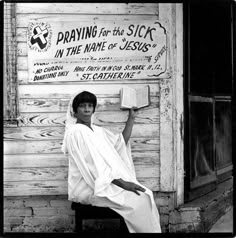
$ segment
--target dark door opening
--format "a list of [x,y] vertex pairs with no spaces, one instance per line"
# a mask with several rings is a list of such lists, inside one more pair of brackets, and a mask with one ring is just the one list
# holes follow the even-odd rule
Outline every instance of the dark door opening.
[[185,200],[188,201],[201,196],[215,189],[218,183],[228,179],[232,174],[232,115],[231,105],[233,90],[233,58],[232,54],[233,50],[232,37],[232,13],[233,7],[231,1],[190,1],[184,5],[185,33],[186,48],[185,55],[185,116],[186,120],[185,129],[185,157]]

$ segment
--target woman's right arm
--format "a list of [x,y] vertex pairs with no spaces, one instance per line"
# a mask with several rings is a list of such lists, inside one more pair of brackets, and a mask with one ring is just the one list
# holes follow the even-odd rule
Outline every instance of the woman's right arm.
[[122,133],[126,144],[127,144],[130,138],[132,131],[133,126],[134,124],[136,113],[132,107],[129,111],[129,113],[127,121],[125,125],[125,127]]

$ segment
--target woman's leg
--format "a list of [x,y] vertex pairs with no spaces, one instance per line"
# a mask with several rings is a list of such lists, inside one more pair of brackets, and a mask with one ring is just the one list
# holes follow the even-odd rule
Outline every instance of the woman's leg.
[[128,228],[130,233],[161,233],[159,213],[155,204],[154,203],[152,192],[144,193],[140,192],[140,196],[132,192],[124,190],[119,194],[115,196],[107,198],[108,197],[95,197],[91,201],[92,205],[104,207],[108,207],[120,214],[124,219]]
[[[160,233],[161,231],[160,225],[159,214],[157,209],[156,206],[152,205],[150,197],[147,194],[143,193],[139,196],[134,193],[127,191],[125,191],[125,203],[123,207],[120,211],[120,213],[124,218],[130,232],[141,233]],[[117,212],[119,212],[118,209]]]

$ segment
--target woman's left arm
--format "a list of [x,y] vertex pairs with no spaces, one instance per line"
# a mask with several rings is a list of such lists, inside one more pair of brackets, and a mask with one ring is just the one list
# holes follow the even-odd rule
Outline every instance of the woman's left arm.
[[132,131],[133,126],[134,124],[136,113],[132,107],[129,111],[129,113],[127,121],[124,129],[122,133],[124,139],[126,144],[127,144],[130,138]]

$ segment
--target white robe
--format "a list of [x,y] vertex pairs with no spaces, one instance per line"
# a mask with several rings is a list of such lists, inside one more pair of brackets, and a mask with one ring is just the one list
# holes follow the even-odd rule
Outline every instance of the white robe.
[[[126,145],[121,133],[116,135],[104,128],[92,124],[93,130],[82,124],[76,124],[70,127],[65,135],[64,142],[69,155],[68,197],[72,201],[102,207],[109,207],[118,213],[123,217],[130,232],[161,233],[159,214],[154,201],[152,191],[140,184],[136,179],[134,167],[131,155],[130,144]],[[138,184],[146,189],[145,193],[139,192],[140,196],[130,191],[124,190],[111,182],[115,179],[121,179]]]

